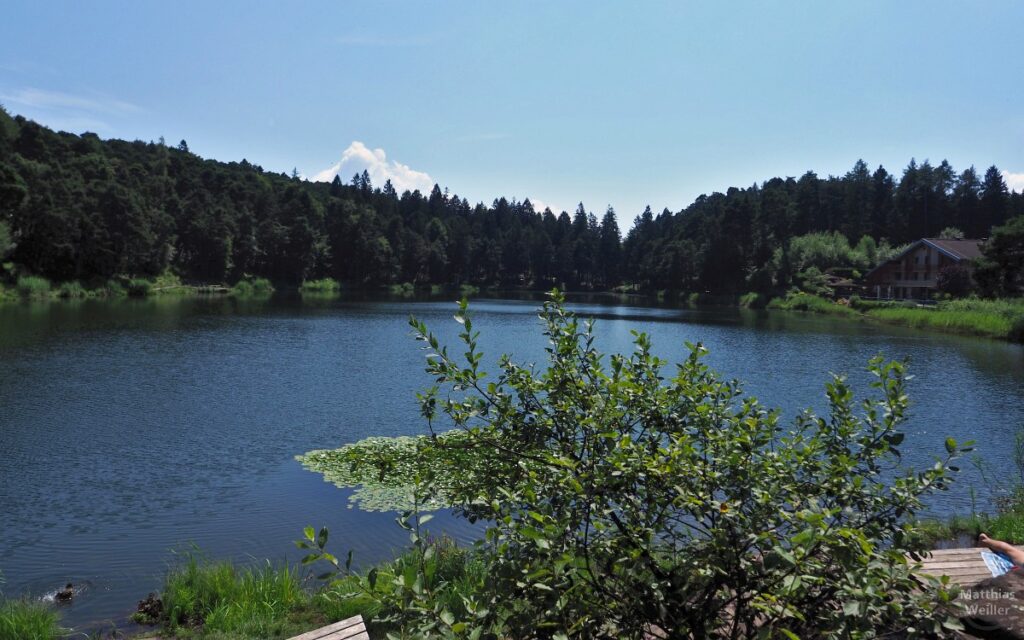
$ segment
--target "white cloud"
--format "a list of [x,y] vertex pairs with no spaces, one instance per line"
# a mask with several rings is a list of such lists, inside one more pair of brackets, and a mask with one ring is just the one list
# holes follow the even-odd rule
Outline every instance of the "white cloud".
[[536,212],[543,212],[546,208],[550,208],[551,210],[556,216],[564,210],[562,208],[550,203],[533,198],[529,198]]
[[141,111],[140,107],[131,103],[104,96],[84,96],[52,91],[43,90],[30,87],[8,93],[0,94],[0,100],[23,106],[40,109],[85,111],[93,113],[120,114]]
[[344,151],[339,162],[312,176],[314,181],[330,182],[337,175],[346,183],[355,174],[367,171],[374,186],[381,187],[389,178],[397,192],[420,190],[424,194],[429,193],[435,183],[434,179],[425,172],[413,170],[408,166],[393,160],[389,161],[384,150],[379,148],[372,150],[360,141],[353,141]]
[[1002,175],[1010,190],[1021,192],[1024,192],[1024,172],[1018,173],[1014,173],[1003,170]]

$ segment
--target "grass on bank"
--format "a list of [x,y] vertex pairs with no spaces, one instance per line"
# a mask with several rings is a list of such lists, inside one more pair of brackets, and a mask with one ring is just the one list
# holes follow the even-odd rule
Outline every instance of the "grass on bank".
[[[383,602],[398,602],[398,598],[388,599],[387,594],[396,592],[404,576],[413,572],[420,559],[410,551],[391,561],[320,587],[295,566],[266,564],[251,568],[238,567],[230,563],[209,561],[195,554],[188,555],[185,563],[168,573],[161,595],[163,606],[161,618],[149,622],[158,624],[160,637],[205,640],[236,638],[270,639],[285,638],[355,615],[362,615],[374,637],[382,637],[395,626],[380,619],[402,614],[399,608]],[[436,589],[438,600],[452,611],[460,611],[463,595],[470,595],[485,577],[484,567],[471,552],[457,546],[450,538],[440,537],[428,542],[435,568],[430,588]]]
[[321,619],[311,607],[311,595],[304,590],[299,570],[287,565],[275,567],[269,564],[254,568],[241,568],[225,562],[210,562],[190,554],[185,564],[169,573],[162,592],[163,616],[160,621],[163,631],[180,638],[248,637],[257,638],[285,637],[315,627]]
[[265,297],[270,295],[276,290],[271,282],[265,278],[242,279],[232,287],[231,294],[237,297],[243,298],[254,297]]
[[847,306],[841,305],[821,297],[800,292],[791,292],[783,298],[775,298],[768,303],[767,308],[772,309],[792,311],[802,311],[814,313],[835,315],[847,317],[855,317],[859,315],[857,311]]
[[775,298],[768,305],[769,309],[793,310],[850,317],[862,316],[890,324],[922,329],[1024,342],[1024,299],[997,299],[993,300],[973,298],[938,302],[935,306],[927,307],[904,301],[874,301],[851,298],[848,305],[839,304],[827,299],[804,293],[792,292],[783,298]]
[[884,306],[866,309],[868,317],[890,323],[917,328],[932,329],[946,332],[1006,339],[1019,342],[1024,340],[1024,299],[1001,299],[989,300],[972,298],[959,300],[941,301],[933,308],[924,307]]
[[[1024,543],[1024,483],[1018,480],[1008,492],[997,497],[994,502],[995,509],[993,514],[982,512],[973,512],[969,515],[953,515],[945,519],[930,519],[918,523],[918,530],[926,542],[933,546],[942,542],[963,542],[965,538],[973,542],[980,533],[985,533],[991,537],[1019,545]],[[1015,439],[1015,464],[1024,471],[1024,427],[1017,432]]]
[[388,285],[387,290],[390,295],[405,297],[413,297],[417,292],[424,293],[428,291],[432,295],[439,295],[447,293],[456,293],[462,297],[474,296],[480,293],[480,288],[474,285],[468,284],[453,285],[449,284],[443,285],[438,284],[424,285],[416,285],[410,282],[405,282]]
[[20,599],[16,600],[0,600],[0,640],[50,640],[60,637],[65,631],[58,625],[58,615],[54,610],[43,603]]
[[51,284],[46,278],[35,276],[22,276],[18,278],[16,288],[20,295],[26,298],[35,299],[50,297]]
[[93,298],[148,297],[157,295],[226,294],[241,298],[270,296],[275,290],[271,282],[264,278],[244,278],[230,288],[223,285],[185,285],[177,275],[168,272],[151,278],[138,278],[118,277],[104,281],[100,280],[83,283],[77,280],[65,282],[55,285],[45,278],[37,276],[19,276],[13,286],[0,284],[0,301],[64,299],[69,300]]
[[332,278],[323,278],[321,279],[303,281],[300,287],[300,292],[304,293],[327,294],[331,294],[339,292],[341,288],[340,283]]

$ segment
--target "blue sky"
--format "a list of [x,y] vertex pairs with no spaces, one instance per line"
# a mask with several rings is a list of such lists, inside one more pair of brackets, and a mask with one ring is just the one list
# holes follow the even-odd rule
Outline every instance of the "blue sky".
[[7,109],[60,129],[133,139],[187,140],[193,152],[223,160],[248,159],[271,170],[298,170],[310,178],[338,166],[344,178],[362,167],[412,186],[436,181],[476,203],[504,194],[570,209],[580,200],[598,214],[611,203],[626,224],[647,204],[679,210],[700,194],[812,169],[823,175],[845,173],[858,158],[898,171],[911,159],[949,160],[957,167],[998,165],[1018,191],[1024,182],[1024,2],[955,2],[472,2],[48,2],[6,1],[0,26],[0,101]]

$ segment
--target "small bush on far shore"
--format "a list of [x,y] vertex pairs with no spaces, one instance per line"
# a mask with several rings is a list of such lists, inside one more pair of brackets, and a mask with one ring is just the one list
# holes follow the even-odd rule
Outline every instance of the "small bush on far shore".
[[415,291],[413,283],[406,282],[404,283],[389,285],[389,292],[393,295],[406,296],[406,297],[414,295]]
[[341,287],[339,282],[331,278],[321,278],[323,279],[303,281],[300,287],[300,291],[304,293],[334,293],[339,291]]
[[72,298],[83,298],[88,296],[89,292],[77,281],[68,282],[62,283],[58,291],[58,296],[65,299]]
[[775,298],[768,304],[766,308],[791,311],[802,311],[821,314],[829,314],[850,317],[859,315],[856,311],[847,306],[840,305],[830,300],[814,295],[798,292],[791,292],[784,298]]
[[142,278],[135,278],[128,281],[126,289],[129,296],[134,297],[147,297],[151,292],[154,284],[150,281]]
[[762,309],[766,307],[770,300],[766,294],[750,292],[743,295],[739,299],[739,305],[741,308],[756,309]]
[[127,292],[120,282],[112,279],[107,281],[105,285],[102,288],[103,295],[114,297],[119,297],[127,295]]
[[22,296],[30,298],[40,298],[49,297],[51,286],[50,282],[46,278],[35,276],[23,276],[18,278],[17,283],[17,290]]
[[231,288],[231,294],[237,297],[256,297],[267,296],[273,293],[275,289],[270,281],[265,278],[256,278],[254,279],[242,279]]

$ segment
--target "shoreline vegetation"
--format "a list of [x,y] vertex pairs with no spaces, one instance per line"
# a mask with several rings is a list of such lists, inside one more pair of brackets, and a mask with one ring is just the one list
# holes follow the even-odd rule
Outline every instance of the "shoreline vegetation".
[[858,318],[917,329],[947,333],[1000,339],[1015,342],[1024,342],[1024,298],[994,299],[973,298],[939,301],[933,306],[924,306],[901,301],[880,301],[864,300],[854,296],[847,300],[835,301],[804,293],[790,293],[786,297],[772,299],[767,305],[768,309],[808,312],[850,318]]
[[[862,299],[856,296],[837,300],[794,290],[782,296],[752,292],[740,295],[718,295],[667,290],[647,291],[626,287],[617,287],[609,291],[588,291],[589,294],[634,295],[691,308],[710,307],[736,307],[744,309],[805,312],[857,320],[865,320],[935,332],[981,337],[1024,343],[1024,298],[969,298],[945,300],[927,306],[900,300],[879,301]],[[242,299],[270,297],[278,289],[267,278],[245,278],[234,284],[188,284],[170,272],[151,279],[122,277],[88,285],[75,281],[56,284],[42,277],[26,275],[0,283],[0,303],[26,301],[134,298],[169,295],[222,295]],[[484,289],[473,285],[416,285],[406,282],[377,289],[392,296],[413,297],[419,294],[437,295],[455,293],[462,297],[477,295]],[[343,284],[331,278],[302,281],[297,290],[303,297],[318,298],[338,297],[348,290]]]

